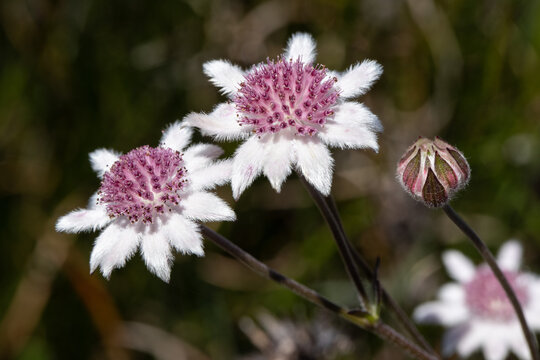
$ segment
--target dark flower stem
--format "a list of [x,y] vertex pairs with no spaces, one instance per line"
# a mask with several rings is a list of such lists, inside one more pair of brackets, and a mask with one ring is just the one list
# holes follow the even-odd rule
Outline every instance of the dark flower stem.
[[[349,274],[354,270],[358,271],[357,266],[360,266],[366,277],[372,281],[375,280],[373,272],[367,263],[355,249],[351,245],[346,235],[335,203],[331,197],[325,197],[317,190],[300,174],[298,174],[300,179],[315,202],[329,226],[342,257],[349,256],[353,259],[353,265],[351,269],[349,267],[349,262],[345,261],[346,266]],[[418,343],[437,358],[440,358],[433,348],[428,343],[405,313],[381,285],[380,291],[381,291],[384,303],[394,312],[398,320],[401,324],[414,339]]]
[[[436,352],[422,335],[403,309],[399,305],[384,288],[380,284],[380,289],[383,302],[387,305],[397,318],[398,321],[409,334],[422,346],[431,353],[437,356],[439,356]],[[344,231],[337,207],[333,198],[330,196],[325,199],[331,211],[334,215],[334,221],[336,221],[341,231],[341,235],[349,248],[352,255],[356,263],[362,270],[367,278],[372,279],[376,276],[366,261],[356,250],[348,240]]]
[[403,350],[412,357],[421,360],[437,360],[437,358],[428,353],[423,349],[408,340],[402,335],[395,330],[378,319],[373,319],[369,317],[358,316],[337,304],[329,300],[315,291],[296,281],[287,277],[264,264],[220,234],[205,226],[201,226],[201,231],[206,238],[231,255],[257,274],[267,279],[275,282],[292,291],[310,302],[335,314],[362,328],[375,334],[384,340],[390,342]]
[[485,244],[474,231],[454,210],[450,205],[445,205],[443,209],[447,215],[470,240],[488,264],[502,286],[512,305],[516,314],[517,314],[521,327],[526,339],[533,359],[536,360],[540,360],[540,354],[538,350],[538,344],[535,336],[530,329],[524,315],[523,310],[515,293],[508,281],[499,267],[494,257],[491,252]]

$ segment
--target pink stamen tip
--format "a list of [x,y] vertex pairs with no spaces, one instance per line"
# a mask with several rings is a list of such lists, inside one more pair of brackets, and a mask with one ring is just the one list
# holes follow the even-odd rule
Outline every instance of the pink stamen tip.
[[163,214],[165,209],[178,204],[179,200],[179,193],[185,186],[187,181],[185,177],[186,170],[183,165],[183,160],[180,153],[167,148],[143,146],[129,152],[118,159],[104,176],[98,193],[99,195],[98,202],[105,204],[108,214],[111,218],[125,216],[133,223],[140,221],[144,223],[152,223],[158,214]]
[[[334,115],[335,106],[339,96],[338,90],[334,86],[334,79],[323,80],[326,76],[326,67],[319,65],[306,64],[298,60],[294,61],[281,58],[275,61],[268,59],[266,63],[261,64],[247,74],[239,92],[234,99],[237,110],[240,114],[238,121],[240,125],[251,125],[252,131],[259,135],[267,133],[276,133],[284,129],[293,129],[297,135],[312,135],[321,130],[326,121]],[[258,109],[258,111],[250,111],[250,109]]]

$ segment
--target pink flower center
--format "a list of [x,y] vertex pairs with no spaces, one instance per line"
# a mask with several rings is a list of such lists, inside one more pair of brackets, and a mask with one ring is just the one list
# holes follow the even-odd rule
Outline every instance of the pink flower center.
[[170,207],[179,203],[180,199],[178,194],[184,187],[186,183],[186,170],[180,153],[167,148],[154,148],[147,146],[142,146],[120,157],[113,165],[109,171],[105,173],[98,194],[98,202],[106,204],[107,211],[110,217],[126,216],[133,224],[140,220],[144,223],[151,223],[156,215],[164,213],[166,206],[170,212]]
[[[514,310],[503,289],[489,267],[483,266],[477,270],[475,277],[465,285],[466,297],[466,302],[471,312],[475,315],[483,318],[500,321],[507,321],[512,320],[515,316]],[[508,271],[502,271],[516,294],[519,301],[522,305],[526,305],[529,300],[527,288],[518,282],[519,273]]]
[[289,62],[281,58],[275,61],[268,60],[266,64],[262,64],[258,66],[245,76],[245,82],[241,83],[241,87],[234,100],[237,110],[240,114],[239,124],[251,126],[253,131],[258,134],[275,133],[287,128],[293,128],[300,135],[314,135],[334,113],[333,109],[339,95],[334,85],[336,78],[324,80],[326,76],[326,69],[320,65],[305,64],[299,60]]

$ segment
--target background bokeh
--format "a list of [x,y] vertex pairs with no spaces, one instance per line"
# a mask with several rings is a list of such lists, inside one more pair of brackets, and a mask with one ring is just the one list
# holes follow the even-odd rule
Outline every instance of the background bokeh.
[[[372,264],[378,255],[382,258],[382,282],[407,311],[434,297],[438,287],[449,279],[439,261],[442,250],[455,247],[480,262],[470,244],[440,211],[427,210],[406,196],[395,180],[394,167],[402,152],[419,136],[440,136],[461,149],[468,157],[473,172],[470,184],[453,203],[494,251],[508,238],[519,238],[525,247],[525,269],[540,273],[540,1],[335,0],[299,1],[179,0],[149,1],[135,0],[3,0],[0,9],[0,359],[247,359],[260,351],[244,332],[263,335],[274,330],[295,341],[294,331],[327,336],[314,342],[334,344],[310,356],[331,358],[334,351],[343,359],[403,359],[401,353],[372,335],[320,313],[309,304],[272,283],[259,279],[208,242],[204,259],[177,255],[169,285],[149,273],[138,255],[107,281],[99,274],[89,275],[88,260],[95,234],[69,235],[54,233],[55,219],[74,208],[84,206],[99,184],[88,163],[88,152],[103,146],[125,152],[144,144],[156,145],[165,126],[192,111],[208,111],[224,99],[201,72],[203,62],[223,57],[244,67],[280,54],[292,32],[310,31],[318,42],[318,62],[342,71],[355,62],[369,57],[384,65],[384,75],[362,99],[380,118],[386,130],[380,137],[380,153],[333,150],[336,161],[333,191],[351,239]],[[338,303],[354,306],[355,298],[327,228],[297,178],[290,177],[280,194],[275,194],[266,180],[260,179],[235,203],[227,186],[217,192],[236,208],[238,222],[211,226],[278,270],[313,287]],[[437,348],[443,332],[438,326],[420,328]],[[224,147],[230,155],[237,144],[226,143]]]

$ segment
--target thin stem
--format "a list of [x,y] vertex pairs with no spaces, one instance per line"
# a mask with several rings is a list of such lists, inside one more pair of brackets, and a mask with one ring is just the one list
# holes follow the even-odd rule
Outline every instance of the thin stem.
[[[380,289],[384,303],[393,311],[398,321],[403,327],[415,340],[419,344],[431,353],[438,356],[436,352],[422,335],[403,309],[399,305],[391,296],[381,284]],[[340,230],[340,235],[343,239],[342,241],[348,246],[356,264],[361,268],[367,278],[373,280],[374,274],[372,270],[366,261],[356,250],[352,245],[346,236],[336,204],[332,196],[325,197],[327,206],[330,208],[330,211],[333,215],[333,219],[326,219],[327,222],[331,221],[336,222],[338,227]]]
[[314,304],[332,312],[358,326],[375,334],[384,340],[388,341],[403,350],[414,358],[421,360],[437,360],[437,359],[415,344],[410,342],[394,329],[378,320],[373,322],[373,319],[356,316],[346,309],[322,296],[315,291],[280,273],[274,270],[258,260],[234,244],[226,238],[205,226],[201,226],[201,230],[204,236],[218,246],[256,273],[265,278],[273,281],[281,285]]
[[523,332],[525,336],[533,359],[538,360],[540,359],[540,354],[538,350],[538,344],[534,335],[530,329],[525,318],[521,305],[514,291],[498,265],[494,257],[486,245],[472,229],[454,210],[450,205],[445,205],[443,209],[447,215],[462,231],[472,242],[473,244],[488,264],[502,286],[511,303],[518,318]]
[[366,309],[370,302],[369,298],[363,286],[359,271],[347,242],[341,235],[341,231],[339,225],[336,221],[328,221],[329,218],[333,219],[334,217],[323,195],[316,189],[299,173],[299,177],[322,213],[324,218],[326,219],[338,247],[339,252],[349,276],[353,282],[361,298],[363,305]]

